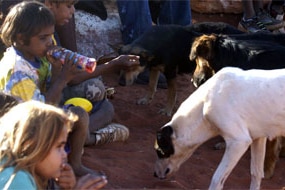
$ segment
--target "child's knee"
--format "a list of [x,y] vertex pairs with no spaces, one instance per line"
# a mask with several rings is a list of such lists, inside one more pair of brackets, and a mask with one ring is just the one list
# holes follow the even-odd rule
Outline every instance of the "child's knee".
[[106,106],[109,110],[110,112],[114,112],[114,107],[112,103],[108,100],[104,100],[104,102]]
[[114,107],[112,103],[110,101],[106,100],[105,99],[101,108],[103,110],[107,113],[109,113],[107,114],[113,118],[115,113]]
[[89,80],[88,81],[85,85],[84,90],[86,98],[92,102],[100,101],[104,99],[105,97],[106,89],[105,91],[105,86],[101,80],[96,78]]

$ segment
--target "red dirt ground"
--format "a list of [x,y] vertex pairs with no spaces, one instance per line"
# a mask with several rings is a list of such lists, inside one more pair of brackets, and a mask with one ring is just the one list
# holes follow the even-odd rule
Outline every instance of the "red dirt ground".
[[[146,92],[147,86],[135,84],[128,87],[123,87],[118,85],[118,74],[112,74],[103,76],[106,85],[115,87],[116,93],[111,101],[114,105],[116,112],[115,121],[130,127],[130,137],[127,142],[121,142],[98,146],[86,147],[83,157],[83,163],[87,166],[95,170],[103,171],[108,177],[108,184],[104,189],[207,189],[210,183],[211,178],[223,154],[224,150],[213,150],[214,143],[221,141],[220,137],[215,138],[204,144],[200,147],[194,153],[181,167],[173,178],[165,180],[160,180],[152,176],[155,169],[153,169],[156,158],[156,154],[153,147],[155,138],[156,131],[167,122],[170,120],[170,117],[160,115],[156,112],[163,106],[166,101],[166,89],[158,89],[153,102],[149,105],[136,105],[135,102],[139,98]],[[224,189],[249,189],[250,179],[250,173],[249,166],[250,155],[248,151],[242,158],[229,177],[225,184]],[[262,189],[280,189],[285,186],[285,172],[284,168],[285,163],[285,159],[281,158],[277,164],[275,174],[271,180],[262,180]],[[193,22],[210,21],[224,21],[236,26],[241,16],[242,15],[206,15],[193,12]],[[175,111],[182,102],[193,92],[194,88],[190,81],[190,76],[178,76],[178,100],[175,107]]]

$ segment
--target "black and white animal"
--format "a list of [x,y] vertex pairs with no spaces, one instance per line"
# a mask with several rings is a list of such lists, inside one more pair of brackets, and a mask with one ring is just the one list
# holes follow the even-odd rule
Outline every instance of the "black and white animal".
[[222,189],[225,181],[246,151],[250,146],[251,156],[251,163],[250,167],[251,179],[250,189],[260,189],[261,180],[264,176],[263,167],[266,143],[267,138],[272,139],[278,136],[285,136],[285,101],[284,97],[285,87],[285,69],[265,71],[267,70],[251,70],[245,71],[238,68],[230,67],[222,69],[190,95],[181,105],[170,121],[161,128],[157,133],[155,148],[159,159],[155,162],[155,176],[163,179],[175,173],[179,168],[193,153],[199,146],[210,139],[219,135],[223,137],[226,143],[226,150],[220,163],[212,178],[209,189],[213,190]]
[[159,73],[164,73],[167,80],[168,89],[167,98],[167,103],[165,107],[158,112],[170,116],[176,101],[176,78],[177,74],[192,74],[196,66],[195,62],[189,60],[189,56],[191,45],[195,38],[205,33],[239,34],[243,33],[234,27],[228,24],[220,22],[202,22],[204,23],[199,23],[188,26],[167,25],[161,26],[154,26],[147,31],[140,37],[132,43],[121,47],[118,49],[119,54],[132,54],[140,56],[140,66],[133,70],[125,73],[126,86],[133,83],[139,73],[143,71],[146,67],[150,69],[149,90],[145,96],[137,101],[137,104],[149,104],[153,98],[156,90]]
[[[191,60],[196,61],[196,68],[192,78],[194,86],[198,87],[211,77],[222,68],[229,66],[238,67],[244,69],[263,69],[268,70],[285,68],[285,34],[273,34],[255,33],[257,34],[227,35],[203,35],[199,37],[194,41],[191,49],[190,58]],[[264,166],[265,178],[270,178],[273,176],[276,163],[279,158],[279,154],[283,154],[285,148],[284,146],[285,138],[279,137],[271,141],[267,141],[266,156]]]

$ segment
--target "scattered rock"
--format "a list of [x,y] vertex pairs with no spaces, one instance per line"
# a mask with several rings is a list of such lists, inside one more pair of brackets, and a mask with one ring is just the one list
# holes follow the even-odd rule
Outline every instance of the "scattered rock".
[[120,27],[121,25],[120,18],[115,5],[114,7],[115,1],[111,0],[107,0],[103,3],[107,4],[106,9],[107,7],[108,16],[106,20],[102,20],[96,16],[80,10],[75,11],[76,35],[78,52],[90,57],[98,58],[104,55],[110,54],[115,51],[107,44],[117,44],[122,43]]

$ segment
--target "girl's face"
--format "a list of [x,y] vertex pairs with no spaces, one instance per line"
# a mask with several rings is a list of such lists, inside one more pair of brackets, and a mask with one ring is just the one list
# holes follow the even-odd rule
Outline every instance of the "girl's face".
[[68,133],[67,132],[67,128],[65,127],[62,131],[60,136],[54,144],[50,151],[45,159],[40,162],[36,164],[36,173],[42,177],[47,179],[56,178],[60,177],[61,169],[64,163],[66,163],[67,159],[67,154],[65,150],[64,149],[65,146]]
[[52,37],[53,33],[54,35],[54,25],[52,25],[44,28],[36,35],[31,37],[30,41],[31,42],[27,45],[26,46],[20,36],[19,39],[19,47],[17,44],[17,49],[20,50],[26,60],[33,61],[35,60],[35,57],[44,57],[52,45],[53,44]]
[[49,5],[48,6],[53,13],[56,21],[56,25],[62,25],[67,24],[72,17],[75,11],[74,5],[74,1],[69,1],[71,2],[59,3],[60,4],[53,3]]

